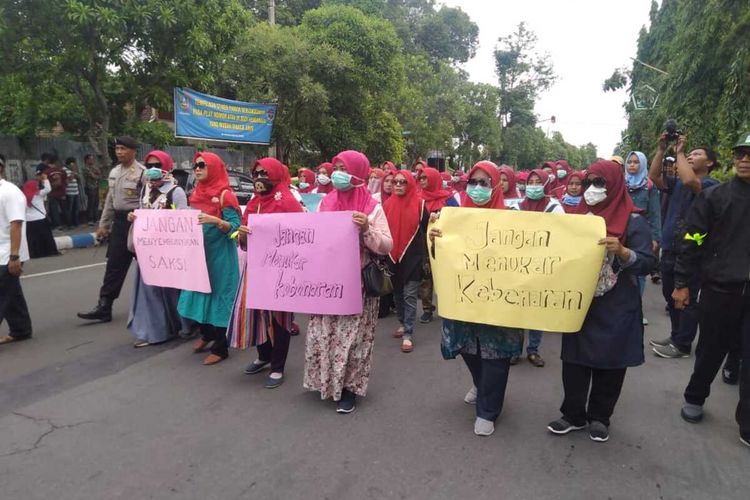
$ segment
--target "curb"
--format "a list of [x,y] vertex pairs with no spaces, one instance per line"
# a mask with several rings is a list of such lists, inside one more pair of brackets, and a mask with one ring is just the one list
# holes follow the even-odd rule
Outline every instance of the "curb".
[[58,236],[54,238],[58,251],[76,248],[86,248],[99,245],[99,242],[96,238],[96,233],[82,233],[84,234],[79,234],[63,236]]

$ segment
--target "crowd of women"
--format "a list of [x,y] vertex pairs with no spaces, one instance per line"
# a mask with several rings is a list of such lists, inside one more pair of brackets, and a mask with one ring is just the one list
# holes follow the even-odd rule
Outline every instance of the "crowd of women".
[[[291,336],[295,334],[294,311],[270,311],[247,309],[245,291],[253,283],[237,250],[252,252],[252,227],[248,225],[248,215],[306,211],[294,191],[324,193],[319,211],[353,211],[352,221],[360,232],[360,261],[363,268],[374,259],[389,263],[394,287],[392,297],[363,297],[363,313],[349,316],[311,315],[306,330],[303,387],[336,402],[336,412],[349,413],[356,408],[356,398],[367,394],[377,319],[395,309],[399,327],[392,334],[400,340],[402,353],[414,351],[419,299],[422,306],[421,323],[433,320],[434,308],[428,243],[444,235],[432,225],[444,207],[527,210],[550,214],[594,214],[604,218],[608,235],[597,243],[607,248],[595,298],[579,333],[564,336],[562,349],[564,398],[560,417],[549,424],[548,431],[560,435],[589,426],[591,440],[607,441],[609,423],[628,368],[644,363],[641,303],[638,279],[654,268],[653,233],[627,189],[642,181],[646,161],[638,152],[628,156],[627,175],[616,161],[597,161],[584,172],[572,170],[565,161],[549,162],[527,173],[481,160],[467,174],[440,172],[419,161],[411,170],[398,170],[390,161],[373,169],[364,153],[346,150],[314,170],[303,169],[298,173],[299,185],[294,187],[287,167],[274,158],[261,158],[251,168],[256,193],[243,212],[232,190],[223,160],[211,152],[198,152],[193,160],[197,185],[188,198],[171,176],[172,160],[165,152],[155,150],[146,156],[140,208],[163,210],[190,207],[199,210],[212,293],[173,290],[146,285],[138,274],[128,324],[136,339],[136,348],[160,343],[191,327],[201,332],[193,347],[195,353],[209,352],[202,363],[209,366],[228,358],[230,348],[256,347],[257,357],[244,370],[249,375],[270,371],[264,387],[271,389],[282,385]],[[474,382],[464,401],[476,405],[475,434],[490,435],[502,408],[510,367],[521,359],[525,334],[521,329],[443,319],[441,349],[444,359],[463,358]],[[545,366],[539,353],[542,332],[529,331],[526,359],[537,367]]]

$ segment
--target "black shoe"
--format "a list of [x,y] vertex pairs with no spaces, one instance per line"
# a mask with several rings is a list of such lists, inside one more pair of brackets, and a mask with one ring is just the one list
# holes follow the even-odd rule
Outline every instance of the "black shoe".
[[589,432],[591,440],[597,442],[606,442],[609,438],[608,427],[604,424],[600,422],[596,421],[592,421],[589,425]]
[[518,356],[512,356],[509,361],[510,365],[516,365],[519,363],[520,359],[520,357]]
[[750,434],[741,434],[740,439],[741,443],[745,445],[746,446],[750,447]]
[[554,434],[563,435],[573,431],[584,429],[586,425],[575,425],[566,420],[564,417],[559,419],[552,422],[548,424],[547,429]]
[[731,385],[735,385],[738,383],[739,377],[738,373],[736,371],[726,368],[722,368],[722,379],[724,383]]
[[245,374],[251,375],[259,373],[265,369],[270,363],[270,361],[255,360],[247,365],[244,371]]
[[337,413],[347,414],[353,412],[356,408],[356,395],[345,389],[342,393],[341,398],[337,405]]
[[77,316],[82,319],[91,321],[112,322],[111,304],[108,300],[101,297],[96,307],[91,311],[83,313],[78,312]]
[[433,319],[433,313],[431,312],[424,312],[422,316],[420,318],[420,323],[426,324],[427,323],[431,322]]
[[283,375],[282,376],[278,378],[274,378],[270,376],[268,378],[264,383],[264,387],[268,389],[273,389],[278,387],[283,384],[284,380]]

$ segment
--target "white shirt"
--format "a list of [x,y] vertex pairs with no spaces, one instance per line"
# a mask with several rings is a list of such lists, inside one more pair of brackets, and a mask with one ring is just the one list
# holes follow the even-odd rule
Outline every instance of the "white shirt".
[[0,265],[7,265],[11,251],[10,230],[10,223],[13,221],[23,221],[22,228],[19,254],[21,262],[29,260],[29,255],[25,232],[26,198],[22,191],[15,185],[3,179],[0,179]]
[[26,221],[31,222],[41,220],[46,218],[46,211],[44,203],[48,193],[51,191],[51,186],[49,180],[43,180],[43,188],[32,198],[31,205],[26,207]]

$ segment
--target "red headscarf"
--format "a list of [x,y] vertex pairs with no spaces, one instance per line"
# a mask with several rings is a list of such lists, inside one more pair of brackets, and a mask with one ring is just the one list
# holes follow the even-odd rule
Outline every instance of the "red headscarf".
[[[325,170],[327,175],[330,177],[333,171],[333,167],[332,163],[326,162],[320,164],[316,169],[316,177],[321,167]],[[325,194],[330,192],[334,189],[331,183],[325,185],[317,184],[316,180],[317,188],[317,193]]]
[[389,256],[394,263],[400,262],[419,229],[424,203],[420,196],[415,179],[409,172],[397,172],[407,180],[405,196],[392,195],[383,206],[386,215],[393,240],[393,246]]
[[505,209],[504,199],[500,182],[500,174],[496,165],[489,161],[480,161],[469,171],[467,181],[471,179],[472,175],[478,170],[481,170],[490,177],[492,192],[490,200],[486,205],[476,205],[466,193],[462,193],[462,199],[461,206],[464,207],[493,209]]
[[565,194],[567,194],[567,188],[571,180],[571,179],[576,178],[580,181],[583,182],[583,180],[586,176],[586,171],[573,171],[569,172],[566,178],[565,184],[566,188]]
[[499,171],[501,175],[505,175],[508,181],[509,185],[507,192],[503,194],[509,198],[520,198],[517,188],[516,174],[512,167],[505,165],[500,167]]
[[315,173],[308,169],[303,168],[298,171],[298,176],[305,181],[308,185],[308,187],[304,189],[300,187],[298,188],[298,192],[303,193],[310,193],[314,189],[315,185],[315,177],[316,177]]
[[370,168],[368,158],[361,152],[349,150],[339,153],[332,161],[333,166],[338,162],[343,163],[346,172],[358,179],[353,179],[353,187],[346,191],[335,190],[326,195],[322,200],[319,207],[319,211],[355,211],[362,212],[368,215],[373,211],[378,204],[367,188],[367,180]]
[[35,195],[40,191],[39,186],[39,182],[36,180],[27,180],[24,184],[22,189],[27,201],[27,206],[30,207],[32,206],[32,201]]
[[446,200],[452,196],[451,192],[442,188],[442,178],[439,171],[430,167],[426,167],[422,169],[422,175],[426,176],[427,180],[427,187],[422,190],[422,197],[425,201],[427,210],[431,213],[442,209],[445,205]]
[[[538,200],[530,200],[527,194],[520,205],[521,210],[528,211],[543,212],[546,208],[550,200],[550,191],[552,183],[547,172],[540,168],[532,170],[529,174],[529,178],[533,175],[537,176],[541,179],[544,190],[545,196]],[[528,183],[526,192],[528,194]]]
[[[396,177],[394,176],[400,172],[394,166],[389,169],[385,171],[385,175],[381,184],[380,190],[381,196],[381,204],[384,205],[387,200],[392,196],[392,193],[386,193],[384,190],[385,180],[389,177]],[[390,163],[389,161],[385,163]],[[409,176],[414,177],[409,174]]]
[[526,171],[523,170],[516,173],[516,183],[521,182],[526,183],[528,179],[529,173],[530,172]]
[[232,208],[241,213],[240,205],[229,183],[229,178],[223,161],[218,155],[208,152],[197,152],[192,159],[194,163],[197,158],[201,157],[205,160],[207,167],[207,176],[206,180],[198,182],[189,199],[191,208],[199,210],[209,215],[221,217],[222,208]]
[[458,175],[459,179],[458,181],[454,183],[454,187],[457,192],[462,193],[466,191],[467,184],[469,179],[468,175],[462,174],[464,175]]
[[394,163],[390,161],[385,161],[382,166],[382,171],[387,172],[391,170],[397,170],[397,169]]
[[158,159],[161,164],[161,170],[168,172],[171,172],[173,169],[173,161],[170,155],[164,151],[158,150],[153,150],[146,155],[144,159],[144,164],[148,163],[149,157],[154,157]]
[[288,174],[288,169],[278,160],[274,158],[264,158],[257,161],[253,169],[254,171],[260,165],[268,174],[268,178],[274,185],[270,191],[262,194],[256,193],[247,205],[243,218],[243,224],[247,224],[248,216],[252,214],[286,213],[291,212],[302,212],[303,210],[300,204],[292,194],[287,180]]
[[576,213],[592,213],[605,219],[607,230],[607,235],[611,237],[617,237],[621,242],[625,239],[628,222],[631,214],[641,212],[634,205],[626,187],[626,182],[620,165],[613,161],[605,160],[600,160],[589,166],[586,171],[588,176],[592,174],[602,177],[606,182],[607,198],[597,205],[589,206],[585,203],[585,199],[578,205]]

